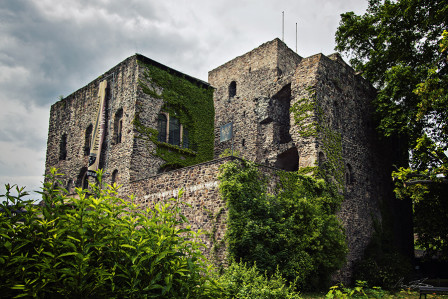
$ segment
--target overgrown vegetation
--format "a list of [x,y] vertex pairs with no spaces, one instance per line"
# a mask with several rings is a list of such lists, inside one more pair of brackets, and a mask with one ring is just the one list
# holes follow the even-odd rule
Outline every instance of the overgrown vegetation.
[[90,190],[76,189],[77,197],[67,197],[67,191],[60,187],[59,174],[53,169],[41,192],[43,200],[39,206],[33,205],[32,201],[22,199],[27,195],[22,188],[6,185],[6,192],[0,205],[0,293],[2,298],[23,297],[56,298],[259,298],[300,298],[293,285],[288,283],[277,271],[271,276],[261,273],[256,267],[238,263],[232,264],[219,276],[200,250],[204,245],[197,239],[197,234],[191,230],[186,219],[181,212],[185,204],[178,199],[172,199],[155,205],[154,209],[144,209],[132,204],[132,198],[125,200],[116,197],[118,185],[101,188],[102,172],[98,172],[98,184],[90,184]]
[[343,229],[335,214],[343,198],[335,188],[321,180],[295,173],[279,173],[279,180],[276,185],[275,195],[267,193],[268,181],[268,176],[262,174],[254,163],[244,160],[236,160],[223,165],[220,172],[220,191],[228,206],[227,236],[229,257],[234,261],[242,261],[252,265],[256,264],[259,270],[273,276],[277,271],[290,282],[294,281],[299,289],[306,289],[322,287],[328,283],[331,273],[342,266],[347,251]]
[[396,157],[397,171],[392,174],[397,183],[395,191],[399,198],[411,198],[414,204],[415,226],[419,240],[419,246],[431,254],[437,251],[442,252],[441,257],[448,257],[448,236],[445,223],[437,221],[430,225],[422,219],[418,213],[439,210],[436,214],[446,214],[446,193],[443,193],[448,182],[448,112],[446,108],[448,103],[448,43],[447,20],[448,6],[445,0],[422,1],[418,0],[370,0],[366,14],[357,16],[353,11],[342,14],[340,25],[336,33],[337,50],[345,52],[351,56],[350,64],[378,89],[378,94],[374,103],[379,123],[378,130],[386,138],[396,140],[396,150],[400,151],[401,156]]
[[12,186],[6,185],[7,191],[0,206],[0,297],[24,296],[28,297],[103,298],[138,298],[147,297],[170,298],[214,298],[218,289],[210,274],[208,263],[200,250],[202,244],[196,241],[196,234],[186,224],[186,219],[181,213],[182,202],[173,199],[156,205],[153,209],[143,209],[127,201],[116,197],[116,185],[101,189],[101,172],[98,176],[98,185],[91,185],[91,191],[76,189],[77,198],[68,198],[66,190],[56,187],[62,185],[57,179],[58,175],[53,169],[51,176],[44,185],[42,193],[43,203],[37,207],[30,202],[22,199],[25,194],[22,189],[17,189],[17,195],[12,195]]
[[177,168],[192,165],[213,159],[214,141],[214,119],[213,88],[209,86],[200,86],[178,75],[175,75],[166,70],[156,66],[139,61],[141,67],[145,68],[144,79],[138,82],[144,93],[145,93],[156,99],[163,99],[164,103],[161,110],[179,119],[180,123],[188,130],[189,148],[183,148],[163,142],[157,141],[158,131],[154,128],[148,127],[142,124],[138,112],[134,121],[137,130],[140,134],[139,138],[156,145],[155,150],[150,153],[161,158],[166,162],[162,167],[173,168]]
[[330,126],[330,122],[327,118],[322,108],[316,99],[316,92],[313,86],[307,88],[308,93],[308,97],[302,98],[297,101],[292,105],[290,110],[294,118],[294,121],[298,128],[298,132],[302,138],[315,138],[319,140],[322,152],[324,156],[319,158],[325,161],[316,161],[319,165],[298,169],[301,174],[313,174],[318,177],[323,178],[329,183],[336,186],[341,190],[344,190],[345,180],[345,174],[346,170],[344,161],[342,157],[342,139],[341,134]]
[[250,267],[243,263],[239,263],[233,262],[226,270],[223,275],[219,277],[219,282],[223,290],[223,298],[233,298],[250,299],[254,298],[277,299],[296,299],[301,298],[295,288],[294,284],[288,283],[277,270],[271,277],[261,273],[260,272],[255,265]]

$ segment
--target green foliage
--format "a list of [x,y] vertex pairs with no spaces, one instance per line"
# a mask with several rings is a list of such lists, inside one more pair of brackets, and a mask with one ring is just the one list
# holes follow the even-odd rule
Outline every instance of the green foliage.
[[246,264],[233,262],[219,279],[220,285],[224,291],[224,295],[223,298],[248,298],[291,299],[300,298],[299,293],[295,292],[293,283],[289,285],[277,270],[272,277],[267,277],[266,275],[260,274],[255,265],[248,267]]
[[273,275],[278,270],[289,281],[297,280],[297,286],[303,289],[321,287],[326,284],[332,272],[342,266],[347,250],[342,226],[334,214],[343,198],[336,192],[336,188],[331,188],[322,180],[316,180],[311,177],[300,175],[296,173],[279,173],[279,181],[277,185],[276,195],[267,194],[267,187],[268,177],[260,173],[255,164],[244,159],[227,163],[220,168],[220,191],[228,206],[228,217],[226,237],[228,242],[228,250],[230,258],[234,260],[241,260],[251,265],[256,264],[259,269],[269,275]]
[[448,186],[445,184],[432,184],[428,186],[428,193],[425,199],[414,203],[414,231],[418,236],[415,244],[420,248],[426,250],[427,257],[438,256],[443,260],[448,260],[448,228],[447,224],[448,214],[448,201],[446,196],[448,193]]
[[[430,184],[440,185],[448,183],[448,109],[448,66],[447,53],[448,43],[447,20],[448,6],[445,0],[422,1],[418,0],[401,0],[397,1],[381,0],[370,0],[367,12],[359,17],[352,12],[344,13],[336,34],[337,50],[344,51],[352,57],[351,64],[358,70],[363,72],[363,76],[375,85],[379,90],[375,103],[376,113],[379,120],[379,131],[386,137],[398,138],[400,145],[401,154],[405,159],[410,152],[410,166],[402,158],[395,161],[401,167],[392,174],[397,183],[395,191],[399,198],[411,197],[416,205],[433,206],[437,203],[442,203],[439,198],[446,198],[444,194],[433,194],[443,189],[429,187]],[[448,244],[448,236],[445,232],[446,225],[436,226],[421,225],[417,220],[419,238],[425,239],[432,235],[435,239],[431,242],[425,241],[426,244]],[[414,211],[424,212],[415,206]],[[420,201],[434,201],[431,203],[420,203]]]
[[326,298],[329,299],[361,298],[391,298],[394,296],[389,295],[389,293],[383,290],[379,287],[375,287],[371,288],[368,287],[367,282],[357,280],[355,288],[347,288],[342,285],[338,286],[334,286],[330,288],[330,291],[326,294]]
[[135,128],[140,134],[139,138],[157,145],[156,149],[150,153],[159,157],[166,161],[165,167],[184,167],[213,159],[214,143],[214,117],[213,88],[209,86],[206,87],[195,84],[183,77],[172,74],[168,71],[153,65],[140,62],[140,66],[145,68],[144,79],[139,82],[140,86],[144,92],[154,98],[163,99],[164,103],[162,110],[163,111],[176,116],[184,127],[188,129],[189,135],[190,148],[188,149],[162,142],[157,141],[157,137],[158,133],[156,129],[147,127],[142,124],[138,112],[134,120]]
[[153,209],[142,209],[128,201],[116,197],[116,185],[101,189],[101,172],[98,173],[98,185],[90,184],[91,191],[76,189],[77,196],[72,198],[67,196],[67,191],[58,187],[57,172],[52,170],[51,175],[44,185],[42,193],[43,203],[38,207],[23,199],[23,189],[17,189],[18,195],[12,195],[12,186],[6,185],[7,191],[0,206],[0,292],[2,297],[16,297],[111,298],[139,298],[143,297],[172,298],[215,298],[218,288],[210,277],[207,263],[200,249],[203,245],[196,241],[196,235],[187,225],[185,217],[181,213],[182,202],[173,199],[156,205]]
[[296,126],[297,124],[298,132],[302,138],[315,137],[317,134],[317,127],[318,123],[315,118],[316,104],[315,92],[314,88],[308,88],[309,98],[304,98],[300,99],[291,106],[290,110],[293,115]]
[[323,152],[325,156],[325,162],[318,166],[305,168],[298,171],[304,175],[311,173],[325,179],[326,181],[336,185],[342,191],[345,183],[345,164],[342,158],[342,138],[341,134],[330,127],[329,122],[322,108],[316,100],[316,93],[314,87],[308,87],[309,97],[300,99],[292,105],[290,110],[294,118],[294,121],[298,128],[298,132],[302,138],[309,138],[311,137],[318,138]]

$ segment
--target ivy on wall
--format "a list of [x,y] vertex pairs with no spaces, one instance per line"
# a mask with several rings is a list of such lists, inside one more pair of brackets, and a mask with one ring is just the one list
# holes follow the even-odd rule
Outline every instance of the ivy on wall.
[[162,168],[173,169],[188,166],[213,159],[214,149],[214,115],[213,88],[204,84],[194,83],[182,76],[143,61],[139,61],[139,65],[145,69],[144,75],[144,79],[139,81],[142,91],[153,98],[162,99],[164,103],[160,112],[165,112],[178,118],[183,127],[188,129],[190,148],[184,148],[163,142],[157,140],[158,133],[157,129],[149,127],[143,125],[140,118],[140,113],[137,112],[134,122],[137,131],[140,133],[139,138],[156,145],[155,150],[151,151],[150,153],[161,158],[167,163],[162,164]]
[[273,182],[274,178],[260,172],[259,168],[252,162],[239,159],[222,165],[220,169],[220,193],[227,202],[228,214],[226,237],[230,259],[255,264],[260,271],[271,275],[279,271],[283,277],[296,284],[300,289],[319,288],[329,282],[331,273],[340,268],[344,263],[347,250],[343,228],[335,214],[339,208],[343,198],[334,186],[327,183],[322,179],[317,179],[294,172],[279,171],[276,175],[278,179],[274,194],[267,193],[268,182]]
[[343,190],[345,183],[345,165],[342,154],[342,135],[331,127],[331,123],[316,99],[315,87],[307,87],[309,97],[300,99],[292,105],[290,110],[292,114],[299,133],[302,138],[316,137],[318,140],[322,151],[325,157],[325,161],[322,165],[313,167],[307,167],[299,170],[302,173],[313,173],[318,176],[326,179],[335,183],[339,190]]

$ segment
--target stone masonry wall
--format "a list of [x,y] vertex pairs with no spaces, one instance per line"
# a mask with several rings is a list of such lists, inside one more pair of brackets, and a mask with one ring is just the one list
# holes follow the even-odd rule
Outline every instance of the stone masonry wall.
[[[320,55],[316,72],[317,83],[315,87],[317,102],[324,114],[324,125],[341,134],[342,140],[342,158],[346,169],[339,169],[345,177],[345,199],[338,214],[345,228],[349,251],[345,268],[340,273],[340,279],[346,281],[350,278],[353,268],[357,261],[361,259],[374,231],[373,221],[381,221],[380,203],[385,200],[390,200],[391,196],[389,168],[391,164],[389,156],[378,147],[379,142],[373,127],[373,114],[371,102],[375,95],[373,87],[369,84],[342,60],[337,53],[328,57]],[[317,152],[324,153],[321,136],[319,136]]]
[[[190,222],[191,228],[195,231],[201,230],[207,234],[202,235],[202,239],[207,248],[206,255],[212,255],[212,249],[215,244],[219,249],[216,253],[217,263],[224,262],[225,254],[225,246],[217,246],[224,240],[226,215],[225,202],[220,198],[218,187],[219,183],[217,177],[220,166],[232,159],[232,157],[227,157],[159,174],[158,175],[131,182],[130,187],[135,198],[135,203],[145,207],[152,207],[159,202],[171,198],[177,198],[180,188],[184,191],[181,200],[191,205],[191,208],[184,207],[183,212]],[[215,230],[214,236],[210,235]]]
[[[134,115],[136,91],[136,84],[138,76],[135,57],[130,57],[86,86],[54,104],[51,108],[47,146],[46,165],[46,174],[52,166],[58,168],[59,172],[67,175],[62,179],[71,190],[76,186],[81,186],[83,177],[88,165],[88,153],[86,156],[84,148],[86,144],[86,128],[95,122],[98,108],[98,93],[99,83],[104,80],[108,80],[108,90],[106,100],[106,127],[100,162],[100,167],[105,170],[105,182],[110,183],[112,171],[118,170],[119,183],[129,181],[130,174],[128,166],[130,162],[133,144],[133,126],[132,122]],[[116,113],[122,108],[122,136],[120,144],[115,141],[114,121]],[[66,146],[67,154],[65,160],[59,160],[60,144],[63,133],[67,135]]]
[[[200,237],[206,246],[205,254],[215,260],[215,264],[226,264],[226,247],[224,241],[226,227],[227,213],[226,202],[220,197],[218,175],[220,166],[232,160],[239,159],[231,156],[171,171],[131,182],[130,187],[135,198],[135,203],[143,207],[153,208],[156,203],[172,198],[177,198],[180,190],[184,190],[180,201],[190,204],[192,208],[185,206],[181,209],[183,213],[189,221],[192,229],[195,231],[201,231],[205,233]],[[260,165],[260,171],[271,177],[271,185],[268,191],[273,192],[273,187],[277,181],[275,178],[275,172],[277,169],[266,167]]]
[[[285,87],[291,83],[292,74],[301,58],[277,38],[209,72],[209,83],[216,88],[214,96],[215,110],[215,157],[219,156],[224,150],[232,148],[242,156],[248,159],[262,163],[268,163],[273,166],[275,162],[273,157],[291,147],[291,145],[278,145],[281,143],[279,138],[281,127],[279,118],[271,117],[270,113],[278,116],[286,113],[275,111],[275,95],[280,94]],[[232,141],[220,143],[220,126],[233,121],[234,136]],[[229,86],[232,81],[236,82],[236,96],[229,96]],[[283,111],[289,111],[289,100]]]

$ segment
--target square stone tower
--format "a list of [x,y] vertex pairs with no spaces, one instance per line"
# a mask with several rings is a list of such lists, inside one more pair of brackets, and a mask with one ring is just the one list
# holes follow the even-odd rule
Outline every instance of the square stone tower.
[[66,188],[73,192],[75,187],[88,187],[88,170],[104,169],[104,183],[116,182],[123,185],[121,194],[128,194],[129,182],[155,175],[160,172],[210,160],[213,156],[213,127],[214,111],[212,97],[213,90],[209,84],[179,72],[141,55],[137,54],[123,61],[90,83],[52,105],[50,115],[46,162],[46,174],[52,166],[58,168],[60,173],[66,174],[63,179]]
[[[377,93],[372,86],[343,61],[339,54],[325,55],[317,54],[307,58],[302,58],[291,50],[280,39],[274,39],[247,53],[232,60],[209,72],[209,83],[216,88],[214,96],[215,110],[215,157],[220,155],[226,149],[256,162],[288,171],[294,171],[301,168],[319,166],[327,169],[345,197],[339,216],[346,230],[349,251],[346,269],[340,272],[350,276],[354,263],[362,257],[374,231],[373,221],[381,222],[380,206],[386,207],[398,217],[402,217],[392,207],[397,206],[392,193],[390,173],[393,150],[378,139],[374,127],[372,101]],[[233,138],[222,138],[222,130],[229,127],[230,123],[233,128]]]

